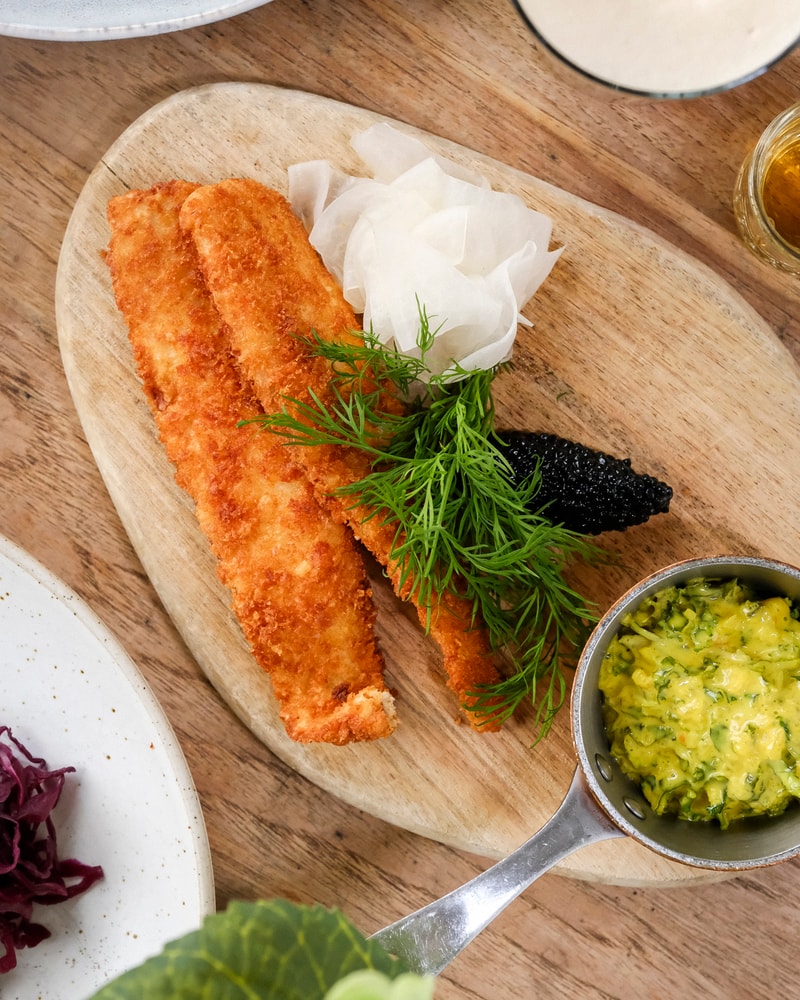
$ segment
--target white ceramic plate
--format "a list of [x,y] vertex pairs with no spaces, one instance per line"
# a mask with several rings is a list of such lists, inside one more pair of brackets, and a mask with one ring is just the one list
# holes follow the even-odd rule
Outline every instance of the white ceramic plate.
[[200,804],[181,750],[170,725],[146,683],[116,640],[80,599],[23,552],[0,535],[0,719],[34,756],[44,757],[51,768],[74,765],[54,814],[60,855],[103,867],[105,877],[83,894],[61,904],[35,909],[35,915],[53,934],[35,948],[19,950],[17,969],[0,976],[0,995],[6,1000],[84,1000],[110,979],[161,950],[164,944],[197,927],[214,907],[213,879],[209,849]]
[[220,20],[248,11],[265,4],[270,0],[0,0],[0,34],[48,40],[84,41],[144,36],[190,28]]

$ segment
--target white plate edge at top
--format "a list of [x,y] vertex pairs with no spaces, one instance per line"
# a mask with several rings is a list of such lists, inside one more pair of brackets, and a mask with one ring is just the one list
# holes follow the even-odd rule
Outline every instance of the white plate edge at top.
[[[267,4],[272,0],[231,0],[224,2],[209,0],[196,0],[195,10],[190,13],[181,12],[168,0],[156,5],[156,11],[145,14],[138,20],[130,15],[130,5],[112,0],[103,7],[108,12],[96,19],[87,19],[85,23],[70,20],[62,13],[68,5],[64,0],[53,0],[53,21],[47,24],[35,23],[23,13],[15,14],[6,10],[0,10],[0,35],[50,41],[96,41],[142,37],[202,26],[247,12]],[[25,9],[24,1],[20,6],[20,12]]]

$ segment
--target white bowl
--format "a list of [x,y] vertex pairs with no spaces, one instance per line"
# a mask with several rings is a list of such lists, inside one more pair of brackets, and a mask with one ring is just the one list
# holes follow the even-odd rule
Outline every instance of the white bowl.
[[514,0],[520,13],[540,41],[559,59],[590,79],[619,90],[657,98],[686,98],[726,90],[759,76],[800,43],[800,0],[557,0]]

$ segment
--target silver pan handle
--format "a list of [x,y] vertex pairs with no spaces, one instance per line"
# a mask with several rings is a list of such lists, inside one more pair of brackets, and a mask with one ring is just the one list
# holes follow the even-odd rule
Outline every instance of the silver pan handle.
[[589,792],[579,768],[563,801],[548,823],[515,851],[459,888],[377,932],[372,936],[386,951],[404,960],[410,969],[420,974],[437,975],[498,915],[532,883],[566,856],[591,843],[625,835],[611,821]]

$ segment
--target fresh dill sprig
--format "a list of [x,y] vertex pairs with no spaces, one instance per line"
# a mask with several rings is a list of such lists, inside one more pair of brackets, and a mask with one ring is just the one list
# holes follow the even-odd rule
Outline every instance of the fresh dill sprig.
[[563,659],[582,645],[596,614],[565,581],[564,570],[573,559],[595,560],[602,551],[584,536],[548,521],[546,511],[532,512],[529,505],[539,486],[538,472],[519,488],[512,484],[512,472],[494,432],[495,410],[491,384],[505,365],[491,370],[464,371],[457,365],[444,375],[430,375],[424,359],[434,337],[424,308],[420,308],[419,357],[410,357],[380,343],[371,331],[357,345],[325,342],[315,336],[307,341],[312,352],[329,360],[333,370],[330,403],[312,393],[308,402],[289,399],[282,412],[257,418],[264,426],[296,445],[336,444],[360,449],[369,455],[372,469],[362,480],[340,487],[339,492],[396,527],[391,558],[401,569],[401,578],[421,607],[433,608],[439,595],[448,590],[471,603],[475,620],[484,622],[493,649],[502,651],[512,666],[509,677],[476,691],[471,710],[484,721],[506,720],[525,699],[534,703],[537,740],[546,734],[567,693]]

